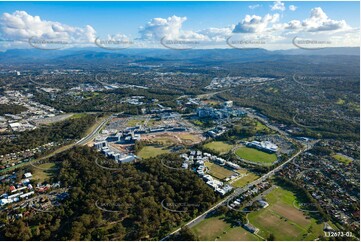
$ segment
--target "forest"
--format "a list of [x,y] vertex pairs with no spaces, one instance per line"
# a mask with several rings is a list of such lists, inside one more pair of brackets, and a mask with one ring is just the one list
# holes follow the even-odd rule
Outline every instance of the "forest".
[[[209,187],[191,171],[183,170],[172,170],[162,165],[161,160],[166,158],[161,156],[141,161],[135,164],[122,164],[120,169],[116,171],[107,170],[95,165],[95,159],[105,159],[102,155],[88,147],[77,147],[52,157],[51,160],[61,160],[58,177],[62,185],[69,188],[69,197],[55,213],[38,213],[32,212],[29,216],[3,227],[1,231],[1,239],[16,240],[109,240],[113,239],[120,240],[160,240],[170,232],[187,221],[206,210],[219,199]],[[167,159],[180,159],[175,155],[168,155]]]
[[4,139],[0,141],[0,154],[6,154],[25,150],[35,148],[41,145],[52,142],[68,141],[81,138],[84,135],[88,128],[92,126],[95,122],[96,115],[90,115],[87,114],[79,116],[78,118],[70,118],[66,120],[54,123],[50,125],[44,125],[34,130],[27,131],[19,133],[14,133],[15,137],[10,143],[8,139]]

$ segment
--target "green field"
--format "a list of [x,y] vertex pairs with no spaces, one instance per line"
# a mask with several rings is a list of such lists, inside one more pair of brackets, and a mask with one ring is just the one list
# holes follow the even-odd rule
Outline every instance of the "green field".
[[259,240],[258,237],[250,233],[241,227],[234,227],[232,228],[230,224],[225,222],[222,216],[218,216],[212,217],[206,219],[202,221],[198,224],[191,228],[191,229],[198,237],[200,241],[212,241],[216,240],[227,241],[252,241]]
[[[46,163],[38,165],[33,165],[40,168],[33,168],[33,173],[32,171],[33,177],[33,179],[38,181],[40,182],[49,181],[56,171],[56,164],[54,163]],[[50,170],[47,170],[48,169]]]
[[249,172],[245,174],[247,175],[239,179],[232,183],[231,184],[232,186],[237,187],[243,187],[249,183],[259,178],[260,177],[255,174]]
[[[303,198],[296,197],[296,194],[289,190],[277,186],[275,189],[265,196],[266,200],[270,205],[266,208],[248,214],[248,218],[251,224],[259,229],[258,235],[267,238],[271,234],[275,235],[275,240],[313,240],[320,236],[324,236],[323,227],[323,223],[318,222],[314,217],[309,217],[309,215],[305,214],[294,206],[294,204]],[[306,202],[305,200],[300,202]]]
[[277,155],[275,154],[271,154],[252,148],[244,147],[238,148],[235,152],[236,155],[241,158],[250,161],[257,162],[269,164],[275,162],[277,159]]
[[205,166],[208,167],[209,171],[208,173],[214,177],[221,180],[230,176],[234,174],[234,172],[216,164],[211,162],[205,162]]
[[142,157],[140,158],[146,159],[151,157],[155,157],[162,154],[169,153],[169,150],[165,149],[167,148],[152,146],[144,146],[137,154],[137,156]]
[[352,160],[351,158],[341,154],[334,154],[332,157],[341,162],[347,164],[353,161]]
[[258,121],[257,122],[256,127],[256,131],[269,131],[269,128],[262,123]]
[[204,147],[215,151],[221,153],[226,153],[230,151],[233,147],[233,145],[231,145],[225,142],[218,141],[214,141],[209,143],[208,143],[204,145]]
[[127,126],[130,127],[137,126],[135,125],[140,125],[144,123],[144,119],[131,119],[127,122]]

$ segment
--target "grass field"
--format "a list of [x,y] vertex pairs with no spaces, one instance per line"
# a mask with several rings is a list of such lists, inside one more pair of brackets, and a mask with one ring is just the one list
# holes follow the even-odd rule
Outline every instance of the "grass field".
[[343,163],[347,164],[353,161],[352,160],[352,159],[344,155],[340,154],[334,154],[333,157],[334,158],[339,161]]
[[274,235],[276,240],[314,240],[319,236],[324,235],[323,228],[323,223],[319,223],[315,218],[309,217],[301,211],[294,207],[293,203],[303,198],[296,197],[296,194],[289,190],[279,187],[278,187],[265,196],[266,200],[270,205],[266,208],[250,213],[248,216],[249,222],[260,230],[258,234],[266,239],[270,234]]
[[270,129],[262,123],[258,121],[257,120],[256,129],[258,131],[267,131]]
[[251,241],[260,240],[256,236],[250,233],[241,227],[234,227],[232,228],[230,224],[224,221],[220,215],[216,217],[211,217],[204,220],[192,228],[191,229],[198,237],[200,241],[212,241],[216,240],[229,241]]
[[189,140],[187,141],[196,142],[200,142],[201,140],[200,136],[198,135],[193,134],[189,133],[180,133],[176,135],[183,141],[183,142]]
[[232,186],[237,187],[243,187],[249,183],[259,178],[260,177],[255,174],[249,172],[245,174],[247,175],[239,179],[232,183],[231,184]]
[[230,170],[226,169],[214,163],[210,162],[205,162],[205,166],[208,167],[209,171],[208,173],[216,178],[221,179],[221,180],[234,174],[235,173]]
[[[49,181],[52,175],[53,176],[56,171],[56,164],[54,163],[43,163],[45,164],[35,165],[40,168],[42,169],[34,168],[33,171],[33,178],[34,180],[38,180],[40,182]],[[50,169],[51,170],[46,170],[46,169]]]
[[243,159],[250,161],[263,163],[270,164],[276,161],[278,159],[277,158],[276,154],[269,154],[265,152],[257,150],[257,149],[245,147],[238,148],[235,152],[236,155]]
[[225,142],[218,141],[214,141],[209,143],[208,143],[203,146],[207,148],[208,148],[220,153],[226,153],[230,151],[233,147],[233,145],[231,145]]
[[127,126],[130,127],[137,126],[135,125],[140,125],[144,123],[144,119],[131,119],[127,122]]
[[140,158],[146,159],[151,157],[155,157],[162,154],[169,153],[169,152],[170,151],[165,148],[153,146],[146,146],[140,150],[137,154],[137,156],[142,157]]

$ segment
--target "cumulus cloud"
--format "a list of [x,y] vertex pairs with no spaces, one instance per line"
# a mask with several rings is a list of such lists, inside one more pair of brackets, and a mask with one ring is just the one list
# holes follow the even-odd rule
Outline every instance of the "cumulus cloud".
[[329,18],[323,10],[319,7],[312,9],[311,12],[310,17],[302,21],[297,20],[293,20],[289,22],[289,23],[285,25],[285,29],[289,29],[294,30],[300,32],[300,31],[307,32],[312,32],[333,31],[337,31],[350,30],[351,28],[346,22],[345,20],[333,20]]
[[33,37],[51,39],[58,39],[65,40],[91,42],[95,40],[96,32],[92,26],[88,25],[83,28],[70,26],[57,22],[43,20],[38,16],[33,16],[24,11],[15,11],[13,14],[5,13],[1,16],[0,21],[0,32],[2,37],[17,40],[27,40]]
[[227,27],[221,28],[209,28],[198,31],[184,30],[182,27],[183,23],[188,19],[185,17],[172,16],[167,18],[154,18],[150,21],[144,26],[140,28],[139,32],[141,36],[140,39],[142,40],[155,41],[159,40],[163,38],[170,40],[183,40],[206,41],[213,41],[215,42],[220,41],[224,41],[226,37],[230,35],[234,26]]
[[296,11],[297,7],[298,6],[292,5],[290,5],[289,8],[290,11]]
[[268,27],[279,20],[279,14],[276,14],[272,15],[268,14],[263,17],[255,15],[249,16],[251,15],[246,15],[244,19],[236,25],[234,29],[233,28],[233,33],[261,33],[268,30],[269,29]]
[[139,32],[141,35],[141,39],[145,40],[149,40],[160,39],[164,37],[171,39],[175,39],[180,37],[180,32],[183,22],[187,20],[187,18],[185,17],[180,17],[174,15],[174,16],[166,18],[168,19],[160,18],[154,18],[150,21],[143,27],[142,26]]
[[263,5],[257,4],[253,5],[249,5],[248,8],[253,10],[254,9],[261,7]]
[[278,11],[276,10],[281,11],[285,11],[285,4],[280,1],[276,1],[276,3],[275,1],[271,7],[272,12],[273,11]]

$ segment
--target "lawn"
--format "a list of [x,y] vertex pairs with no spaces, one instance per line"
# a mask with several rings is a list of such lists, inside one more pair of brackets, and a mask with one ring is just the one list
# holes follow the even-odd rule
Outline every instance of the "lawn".
[[245,176],[239,179],[232,183],[231,184],[232,186],[237,187],[243,187],[249,183],[259,178],[259,176],[257,176],[257,175],[253,173],[247,172]]
[[216,240],[231,241],[251,241],[258,240],[258,237],[248,232],[241,227],[237,227],[231,228],[231,225],[222,220],[223,216],[218,216],[212,217],[206,219],[202,221],[190,229],[198,236],[200,241],[212,241]]
[[205,162],[205,166],[208,167],[209,171],[208,173],[214,177],[221,180],[230,176],[234,174],[234,172],[216,164],[211,162]]
[[162,154],[169,153],[169,150],[165,148],[161,147],[151,146],[144,146],[137,154],[137,156],[142,157],[140,158],[146,159],[151,157],[155,157]]
[[275,154],[271,154],[252,148],[244,147],[240,147],[242,148],[237,149],[235,153],[237,156],[241,158],[249,161],[258,162],[269,164],[270,164],[276,161],[277,159],[277,155]]
[[351,162],[352,162],[352,158],[346,156],[338,153],[336,154],[334,154],[333,157],[334,158],[339,161],[343,163],[347,164]]
[[278,187],[264,197],[269,204],[267,208],[256,211],[249,214],[248,218],[251,224],[252,224],[260,230],[258,234],[266,239],[271,234],[275,235],[276,240],[314,240],[319,236],[324,235],[323,228],[323,223],[319,223],[314,217],[310,217],[294,207],[293,203],[303,198],[296,197],[296,194],[289,190],[279,187]]
[[53,176],[56,171],[56,164],[54,163],[46,163],[38,165],[33,165],[40,168],[33,168],[33,178],[34,180],[38,180],[40,182],[49,181],[51,177],[52,176]]
[[215,151],[221,153],[226,153],[230,151],[233,147],[233,145],[231,145],[225,142],[219,141],[214,141],[209,143],[208,143],[204,145],[204,147]]

